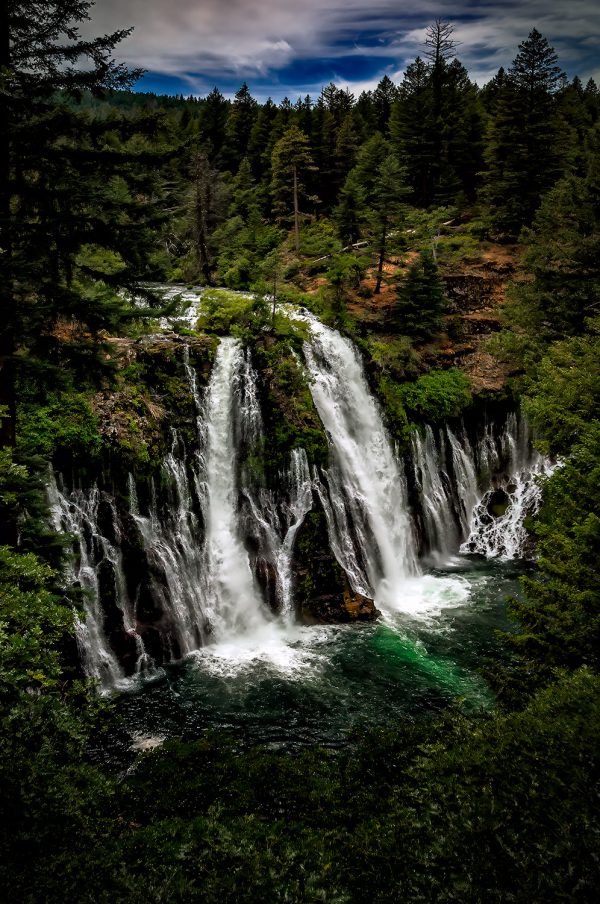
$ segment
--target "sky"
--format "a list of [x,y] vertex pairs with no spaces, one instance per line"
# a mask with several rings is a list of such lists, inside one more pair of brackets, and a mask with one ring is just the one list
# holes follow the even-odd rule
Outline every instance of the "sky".
[[483,85],[502,66],[509,66],[520,44],[535,26],[555,47],[562,67],[570,77],[578,74],[585,82],[591,75],[600,86],[600,2],[594,0],[425,0],[96,0],[85,34],[99,34],[134,25],[134,32],[117,47],[116,58],[146,71],[136,90],[204,96],[215,86],[230,98],[245,80],[256,98],[262,102],[270,95],[277,103],[287,96],[293,101],[307,94],[317,98],[321,88],[330,81],[357,94],[373,88],[385,74],[399,84],[405,67],[422,51],[426,27],[438,17],[453,23],[458,56],[474,80]]

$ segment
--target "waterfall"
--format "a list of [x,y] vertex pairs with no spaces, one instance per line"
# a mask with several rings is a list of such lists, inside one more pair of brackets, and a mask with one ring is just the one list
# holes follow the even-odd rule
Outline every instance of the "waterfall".
[[461,553],[477,553],[489,558],[515,559],[525,557],[527,553],[528,535],[525,526],[526,517],[536,514],[540,507],[542,494],[539,478],[549,476],[555,467],[532,447],[530,430],[524,419],[511,412],[508,417],[499,442],[493,452],[489,437],[485,438],[481,459],[489,469],[494,466],[498,469],[472,510],[468,534],[460,549]]
[[305,449],[292,449],[290,468],[286,473],[280,475],[280,481],[285,497],[278,502],[274,492],[263,488],[257,493],[246,487],[244,493],[249,507],[251,523],[248,530],[254,529],[262,555],[275,572],[275,598],[278,609],[288,618],[293,617],[292,580],[292,558],[296,536],[307,514],[313,507],[313,482]]
[[209,631],[201,606],[200,592],[202,567],[201,548],[199,541],[199,521],[194,509],[192,487],[188,476],[186,449],[175,430],[172,435],[172,447],[164,462],[164,470],[169,479],[167,485],[168,505],[164,512],[159,510],[155,481],[151,482],[147,516],[141,515],[135,481],[131,473],[128,478],[130,512],[141,534],[150,574],[150,592],[157,608],[168,616],[169,630],[167,634],[168,658],[185,655],[198,648],[203,642]]
[[442,436],[438,433],[437,441],[430,426],[426,425],[423,433],[415,431],[411,439],[414,467],[415,486],[421,501],[423,525],[429,548],[434,556],[447,554],[457,548],[459,539],[451,478],[446,460],[445,449]]
[[[101,584],[111,577],[113,582],[113,598],[121,614],[125,631],[131,635],[135,634],[130,603],[127,596],[121,556],[118,547],[119,534],[115,517],[112,526],[115,531],[115,544],[103,534],[99,526],[100,492],[95,484],[87,494],[77,489],[68,496],[60,489],[52,472],[50,472],[48,490],[52,523],[56,530],[72,535],[74,542],[74,555],[68,563],[66,577],[69,583],[82,589],[83,614],[75,614],[75,627],[76,639],[86,674],[97,681],[101,689],[107,691],[117,687],[124,681],[124,673],[117,656],[108,641],[105,629],[106,614],[102,606]],[[141,647],[141,659],[145,655]],[[111,515],[115,514],[111,506]]]
[[310,324],[311,337],[304,347],[305,360],[311,377],[310,389],[317,409],[331,443],[331,461],[317,487],[326,513],[332,549],[347,573],[354,590],[373,597],[381,604],[398,602],[402,584],[408,577],[418,573],[404,477],[383,422],[381,412],[369,389],[361,360],[351,341],[307,314],[305,318]]
[[[201,390],[186,347],[183,366],[196,411],[196,440],[188,447],[181,433],[172,429],[170,448],[163,462],[159,491],[153,477],[140,494],[132,473],[127,478],[127,509],[119,508],[112,492],[100,490],[95,482],[90,488],[59,489],[52,473],[48,488],[54,527],[74,536],[74,553],[66,579],[84,588],[84,615],[77,620],[77,636],[84,668],[106,691],[123,686],[125,679],[150,668],[153,661],[171,661],[192,653],[208,643],[220,643],[254,635],[271,625],[272,619],[256,581],[245,542],[242,506],[243,498],[253,499],[248,476],[243,474],[243,454],[261,450],[262,424],[256,381],[249,356],[237,339],[221,339],[207,388]],[[300,525],[312,505],[313,483],[304,449],[293,450],[289,472],[282,476],[283,496],[277,500],[273,491],[260,490],[253,516],[264,528],[259,545],[259,555],[272,560],[280,609],[292,613],[291,568],[293,544]],[[129,590],[123,559],[131,566]]]
[[[318,496],[326,519],[330,547],[355,592],[374,598],[381,608],[419,616],[456,603],[466,593],[458,578],[420,575],[416,544],[436,565],[459,552],[504,558],[521,557],[526,551],[525,515],[535,512],[541,499],[537,476],[549,473],[549,465],[533,449],[527,423],[512,413],[501,423],[483,423],[477,431],[457,425],[415,431],[406,464],[396,456],[379,407],[369,388],[360,356],[351,341],[307,313],[292,315],[307,323],[311,334],[303,346],[310,391],[331,446],[328,467],[311,471],[305,450],[293,449],[289,465],[269,486],[256,463],[261,459],[264,435],[257,380],[250,353],[237,338],[221,338],[207,385],[202,388],[185,346],[183,366],[194,408],[193,424],[171,430],[170,445],[159,474],[138,484],[131,473],[125,487],[107,488],[101,483],[67,489],[52,477],[48,488],[54,526],[74,537],[68,580],[82,588],[83,610],[75,625],[84,668],[106,691],[121,687],[126,680],[161,663],[185,657],[204,647],[256,650],[275,645],[283,635],[273,620],[276,612],[289,635],[293,618],[293,549],[299,529]],[[413,511],[409,507],[408,483],[414,491]]]
[[220,341],[204,403],[204,416],[206,427],[206,443],[203,453],[205,491],[203,495],[205,530],[200,589],[203,608],[216,639],[223,639],[232,635],[246,634],[256,630],[267,623],[268,617],[250,568],[249,556],[241,538],[238,499],[238,475],[240,440],[244,431],[254,435],[259,430],[260,413],[253,381],[250,377],[249,364],[239,340],[227,337]]
[[536,512],[541,500],[541,491],[537,477],[550,473],[550,464],[533,448],[531,433],[524,418],[511,411],[501,423],[484,422],[472,444],[464,427],[454,430],[446,426],[434,432],[429,425],[412,436],[412,462],[415,486],[418,492],[424,551],[436,562],[444,561],[458,552],[482,554],[488,558],[518,559],[526,554],[528,537],[524,525],[525,517]]
[[465,429],[455,432],[449,427],[441,427],[435,432],[429,424],[421,430],[415,430],[411,438],[411,455],[414,477],[414,484],[418,494],[423,538],[423,550],[435,563],[440,564],[456,553],[461,542],[468,534],[472,510],[480,497],[474,452]]

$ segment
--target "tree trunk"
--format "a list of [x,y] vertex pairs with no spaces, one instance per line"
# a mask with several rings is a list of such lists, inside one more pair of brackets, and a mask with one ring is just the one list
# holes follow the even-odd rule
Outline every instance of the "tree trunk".
[[211,187],[210,182],[211,174],[208,168],[208,161],[205,155],[198,155],[196,159],[195,174],[194,234],[195,249],[199,268],[207,284],[212,285],[212,271],[208,241],[208,219],[212,202]]
[[376,283],[374,291],[374,294],[379,294],[383,277],[383,267],[385,258],[386,244],[386,232],[384,231],[381,237],[380,243],[379,254]]
[[272,310],[271,331],[274,331],[275,327],[276,304],[277,302],[277,270],[275,270],[273,277],[273,295]]
[[298,195],[298,190],[297,169],[294,163],[293,172],[293,192],[294,214],[294,224],[295,246],[296,253],[299,253],[300,247],[299,218]]
[[[0,330],[0,406],[2,413],[0,420],[0,446],[14,446],[16,430],[16,406],[14,364],[15,343],[14,338],[14,309],[12,263],[13,253],[11,231],[10,190],[9,186],[11,165],[10,138],[11,105],[9,90],[0,92],[0,163],[0,306],[2,312]],[[0,7],[0,70],[9,71],[11,62],[9,15],[7,2],[1,2]]]

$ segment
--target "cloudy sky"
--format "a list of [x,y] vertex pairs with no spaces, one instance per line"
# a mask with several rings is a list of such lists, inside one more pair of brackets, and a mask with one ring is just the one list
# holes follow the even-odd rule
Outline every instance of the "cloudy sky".
[[257,99],[318,95],[321,87],[330,81],[357,92],[374,87],[385,73],[398,82],[405,67],[421,51],[426,26],[439,16],[454,23],[459,56],[480,85],[514,58],[517,46],[535,26],[555,46],[562,66],[570,76],[578,74],[585,80],[592,75],[600,85],[600,2],[594,0],[417,0],[96,0],[89,31],[99,33],[134,25],[134,33],[119,46],[117,57],[147,70],[137,90],[204,95],[216,85],[230,97],[245,79]]

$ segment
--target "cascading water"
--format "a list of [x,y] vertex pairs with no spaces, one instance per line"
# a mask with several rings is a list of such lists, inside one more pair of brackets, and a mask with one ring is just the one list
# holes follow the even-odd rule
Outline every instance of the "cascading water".
[[127,677],[149,670],[152,664],[179,659],[204,648],[205,661],[229,649],[233,660],[250,649],[249,660],[269,649],[271,661],[288,661],[299,635],[291,626],[294,617],[293,552],[296,536],[317,495],[325,514],[331,548],[355,592],[374,598],[393,625],[393,611],[418,616],[461,605],[469,593],[462,578],[422,576],[417,559],[417,534],[422,548],[438,565],[461,551],[506,558],[522,555],[525,541],[523,519],[540,501],[535,475],[547,471],[547,466],[533,450],[525,423],[512,414],[502,426],[488,424],[474,438],[461,428],[426,428],[415,435],[407,468],[416,501],[411,512],[403,463],[396,457],[377,403],[369,389],[360,356],[351,342],[307,313],[300,315],[311,331],[304,350],[310,390],[332,448],[328,468],[311,474],[305,450],[294,449],[288,471],[277,475],[275,489],[266,485],[255,465],[262,452],[263,428],[256,378],[248,351],[234,337],[220,340],[208,385],[202,390],[186,345],[183,364],[196,415],[196,436],[174,430],[161,474],[138,486],[130,474],[126,492],[78,488],[68,492],[52,483],[49,489],[55,525],[77,537],[70,579],[84,588],[85,617],[78,622],[77,634],[86,671],[106,689],[120,688]]
[[412,437],[412,454],[415,465],[414,474],[415,484],[421,503],[423,527],[429,548],[434,556],[446,554],[457,549],[459,539],[451,480],[445,454],[445,448],[440,432],[436,440],[431,426],[426,425],[423,432],[415,431]]
[[241,538],[239,528],[238,485],[239,445],[241,430],[259,430],[259,413],[256,395],[249,385],[248,365],[240,341],[232,338],[223,338],[219,346],[205,400],[206,446],[203,454],[205,478],[205,536],[201,580],[201,596],[205,613],[211,625],[216,640],[254,631],[267,624],[268,616],[252,574],[248,553]]
[[[525,557],[529,538],[525,526],[525,518],[536,513],[541,503],[542,493],[539,478],[549,476],[555,467],[532,447],[529,428],[525,420],[512,413],[508,416],[505,428],[500,439],[500,452],[488,453],[484,461],[488,468],[497,469],[503,458],[505,465],[501,472],[492,475],[491,488],[487,488],[472,510],[468,534],[460,549],[461,553],[476,553],[489,558],[515,559]],[[486,438],[485,448],[486,452],[490,449],[490,441]]]
[[253,494],[248,487],[243,490],[249,507],[251,524],[249,530],[256,533],[259,547],[265,560],[275,572],[275,600],[278,608],[289,620],[293,615],[292,582],[292,557],[296,536],[308,512],[312,509],[314,481],[311,477],[308,460],[304,449],[293,449],[290,468],[286,474],[280,475],[280,481],[286,497],[278,503],[274,492],[263,488]]
[[[143,645],[148,642],[154,658],[162,661],[182,658],[209,642],[217,643],[252,634],[270,625],[271,618],[257,587],[241,534],[239,486],[241,447],[258,443],[262,428],[255,381],[249,358],[236,338],[221,340],[207,389],[201,393],[186,349],[184,367],[197,415],[197,444],[190,453],[180,434],[173,429],[170,450],[163,461],[162,504],[153,478],[142,507],[133,475],[128,476],[129,524],[124,527],[113,496],[94,485],[86,490],[60,491],[52,474],[48,489],[55,527],[75,537],[76,550],[69,579],[85,589],[85,617],[76,624],[84,669],[106,690],[121,686],[126,676],[148,668],[152,658]],[[292,464],[288,527],[277,549],[274,563],[288,607],[290,598],[290,557],[294,536],[312,500],[311,484],[306,482],[308,466],[303,450],[296,450]],[[130,557],[141,543],[143,566],[133,594],[129,593],[123,563],[125,543]],[[123,668],[119,657],[125,638],[134,642],[137,653],[136,667]],[[106,606],[110,598],[120,613],[120,623],[108,632]],[[138,530],[140,543],[129,536],[132,526]],[[109,521],[108,535],[99,527]],[[106,511],[100,516],[101,503]]]
[[541,491],[537,477],[550,473],[550,465],[532,446],[530,431],[525,420],[511,411],[500,425],[485,424],[473,446],[464,428],[455,433],[450,427],[441,428],[435,433],[428,425],[412,437],[412,460],[415,482],[419,495],[424,550],[434,561],[441,562],[458,553],[478,553],[490,558],[521,558],[525,553],[528,536],[523,523],[526,516],[536,511],[541,499]]
[[305,358],[311,378],[310,388],[317,409],[331,442],[331,462],[324,474],[325,487],[320,484],[319,489],[327,517],[332,547],[356,591],[373,597],[383,605],[397,603],[403,582],[418,571],[403,474],[396,458],[377,403],[369,390],[361,361],[351,341],[307,314],[312,338],[304,345]]
[[[102,606],[101,584],[111,580],[114,600],[121,614],[124,629],[130,635],[134,634],[133,614],[127,596],[121,556],[118,547],[119,535],[117,521],[113,519],[115,543],[105,537],[99,525],[100,492],[95,484],[87,494],[80,490],[74,490],[69,496],[60,489],[52,471],[49,476],[48,491],[52,522],[55,529],[73,536],[77,545],[66,576],[71,585],[80,587],[83,591],[83,618],[76,614],[75,620],[76,638],[86,674],[95,679],[103,690],[110,690],[122,685],[124,673],[116,654],[108,642],[105,630],[106,615]],[[142,663],[144,655],[142,646],[140,651]]]

